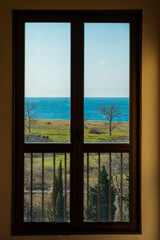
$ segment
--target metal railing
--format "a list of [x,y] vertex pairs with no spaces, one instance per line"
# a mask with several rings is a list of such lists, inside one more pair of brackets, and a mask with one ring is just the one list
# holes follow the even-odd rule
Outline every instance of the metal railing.
[[[46,153],[42,152],[40,153],[25,153],[24,182],[24,221],[29,222],[66,222],[70,221],[70,153],[66,152],[62,153]],[[123,222],[129,221],[129,153],[123,152],[99,152],[95,153],[87,152],[84,155],[84,179],[83,183],[84,189],[84,205],[84,222],[112,222],[116,221]]]
[[[25,153],[25,162],[24,177],[25,175],[24,184],[24,221],[28,222],[41,221],[39,222],[52,221],[60,221],[64,222],[69,221],[69,212],[66,210],[70,208],[69,204],[70,184],[70,155],[68,158],[69,153],[47,153],[41,152],[43,153]],[[45,178],[45,170],[49,176],[47,180]],[[67,183],[67,168],[68,170],[69,179]],[[47,202],[45,198],[49,194],[49,199]],[[36,201],[38,204],[33,202],[36,194]],[[63,217],[62,213],[57,213],[63,209]],[[37,219],[34,215],[38,215]],[[58,217],[58,215],[59,214],[62,216]],[[50,165],[52,160],[52,166]],[[68,185],[68,190],[66,189]]]
[[[129,153],[117,152],[119,153],[99,153],[90,153],[88,152],[84,154],[84,220],[88,222],[110,222],[117,221],[121,222],[125,221],[129,221],[129,159]],[[104,172],[105,172],[106,176],[104,179]],[[101,171],[103,167],[103,172]],[[103,212],[106,211],[106,213]]]

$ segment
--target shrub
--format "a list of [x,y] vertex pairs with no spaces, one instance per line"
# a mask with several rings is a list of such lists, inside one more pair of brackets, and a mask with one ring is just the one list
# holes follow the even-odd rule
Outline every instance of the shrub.
[[94,126],[94,128],[91,128],[89,131],[89,133],[94,134],[101,134],[101,131],[97,130]]

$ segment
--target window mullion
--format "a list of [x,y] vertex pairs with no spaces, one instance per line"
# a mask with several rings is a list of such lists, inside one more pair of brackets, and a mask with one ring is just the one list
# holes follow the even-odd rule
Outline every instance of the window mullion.
[[76,16],[72,24],[71,37],[71,95],[71,141],[72,145],[71,166],[71,222],[78,226],[82,222],[83,214],[83,155],[81,145],[82,147],[83,135],[83,40],[83,24],[79,22],[78,16],[77,18]]
[[74,218],[76,225],[80,225],[83,220],[83,154],[82,150],[83,136],[83,67],[84,69],[83,63],[84,41],[83,34],[84,36],[83,29],[83,22],[80,21],[79,17],[77,17],[76,21],[72,29],[72,65],[71,63],[72,71],[72,84],[71,82],[72,90],[72,109],[71,107],[72,113],[72,169],[72,173],[73,179],[71,176],[71,183],[73,187],[72,190],[71,197],[74,201],[71,203],[71,207],[74,211],[71,210],[71,216],[74,216]]

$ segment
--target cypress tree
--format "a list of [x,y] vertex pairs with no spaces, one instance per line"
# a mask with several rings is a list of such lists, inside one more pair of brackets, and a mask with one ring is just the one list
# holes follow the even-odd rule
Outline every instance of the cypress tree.
[[58,170],[57,184],[58,188],[58,193],[56,201],[56,216],[58,221],[64,221],[64,203],[63,188],[62,173],[62,163],[60,162]]
[[[100,174],[100,221],[109,221],[109,184],[108,175],[104,165],[103,164]],[[91,221],[97,221],[98,219],[98,184],[94,184],[96,185],[94,187],[90,187],[89,194],[89,217]],[[115,201],[115,191],[112,185],[111,187],[111,220],[115,220],[114,219],[116,208],[114,203]]]
[[[57,176],[55,175],[54,179],[55,183],[54,184],[54,188],[52,190],[52,198],[51,209],[50,207],[48,217],[50,221],[64,221],[64,203],[63,188],[62,171],[62,163],[61,161],[58,168],[58,172]],[[54,214],[55,212],[55,216]]]

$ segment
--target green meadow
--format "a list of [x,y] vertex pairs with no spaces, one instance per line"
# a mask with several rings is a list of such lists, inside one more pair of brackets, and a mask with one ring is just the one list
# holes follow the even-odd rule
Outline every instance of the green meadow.
[[[34,140],[38,142],[38,138],[36,139],[31,140],[33,135],[35,136],[39,135],[40,140],[43,142],[47,141],[48,142],[63,142],[65,143],[70,142],[70,121],[68,120],[32,120],[31,128],[31,132],[29,133],[27,120],[26,119],[25,128],[25,133],[28,137],[28,138],[27,142],[31,141],[32,143]],[[127,123],[119,122],[118,126],[112,131],[112,136],[110,136],[108,122],[104,121],[85,121],[84,124],[84,142],[128,142],[129,140],[129,123]],[[113,126],[118,123],[116,123],[112,122]]]

